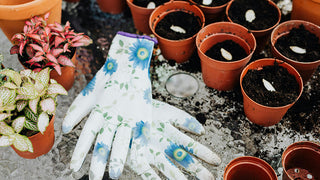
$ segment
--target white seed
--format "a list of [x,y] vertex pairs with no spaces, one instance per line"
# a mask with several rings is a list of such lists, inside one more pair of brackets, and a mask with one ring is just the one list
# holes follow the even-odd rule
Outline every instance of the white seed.
[[186,32],[183,28],[179,26],[171,25],[170,29],[176,32],[185,34]]
[[256,19],[255,12],[251,9],[250,9],[246,11],[245,15],[246,21],[250,22],[250,23],[254,20]]
[[212,2],[212,0],[203,0],[202,3],[204,5],[210,5]]
[[223,57],[224,58],[227,60],[232,60],[232,54],[223,48],[220,49],[221,54]]
[[294,52],[300,54],[305,54],[306,53],[306,49],[296,46],[290,46],[290,49]]
[[157,6],[156,5],[155,3],[151,1],[151,2],[148,3],[147,8],[148,9],[153,9]]
[[273,87],[271,83],[264,79],[262,79],[264,85],[267,90],[272,92],[275,91],[276,91],[274,87]]
[[307,178],[310,179],[314,178],[313,177],[311,174],[307,174]]

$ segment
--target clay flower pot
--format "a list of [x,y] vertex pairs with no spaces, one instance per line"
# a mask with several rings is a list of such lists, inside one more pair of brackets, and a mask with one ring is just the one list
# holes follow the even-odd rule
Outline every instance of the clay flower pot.
[[259,70],[266,66],[274,66],[276,59],[266,58],[264,59],[256,60],[245,67],[242,72],[240,78],[240,82],[241,90],[243,97],[243,106],[246,117],[252,122],[261,126],[271,126],[278,123],[286,113],[289,108],[293,106],[293,105],[300,97],[302,93],[303,89],[303,84],[302,79],[300,75],[294,67],[289,64],[279,60],[276,60],[277,64],[283,68],[287,69],[288,73],[294,76],[299,86],[299,94],[295,101],[289,104],[281,106],[273,107],[275,106],[269,106],[263,105],[251,99],[244,89],[243,85],[243,81],[244,77],[250,69]]
[[300,141],[302,142],[298,142],[294,143],[287,147],[287,149],[283,152],[282,157],[282,162],[283,172],[282,179],[284,180],[307,179],[312,179],[310,180],[319,179],[320,177],[320,145],[309,141]]
[[303,20],[311,22],[317,24],[319,27],[320,25],[320,10],[319,12],[320,6],[320,0],[292,0],[292,6],[291,19],[296,20]]
[[[188,38],[184,39],[177,40],[173,40],[162,37],[156,33],[155,29],[159,22],[166,16],[171,13],[176,12],[183,12],[191,14],[198,17],[200,27],[203,28],[205,23],[205,18],[203,12],[195,5],[190,4],[189,2],[181,1],[172,1],[159,6],[155,9],[150,16],[149,22],[149,26],[153,34],[156,36],[161,52],[165,59],[170,60],[175,60],[178,64],[187,61],[191,57],[193,53],[196,48],[195,44],[195,40],[197,33]],[[183,19],[180,20],[183,21]]]
[[277,177],[275,172],[269,164],[263,160],[256,157],[248,156],[242,156],[244,157],[239,157],[232,160],[226,167],[224,173],[223,179],[226,180],[239,180],[250,179],[255,180],[253,179],[260,180],[277,180]]
[[[234,5],[236,0],[231,0],[229,4],[227,5],[226,9],[226,13],[227,19],[231,22],[238,23],[246,27],[252,32],[256,39],[257,45],[256,51],[255,53],[257,54],[261,52],[265,47],[266,44],[270,37],[270,35],[272,31],[279,23],[281,19],[281,12],[280,10],[274,2],[270,0],[264,0],[274,9],[272,9],[275,13],[276,11],[277,18],[273,24],[266,28],[262,29],[253,29],[249,27],[248,28],[248,23],[246,23],[245,13],[243,13],[243,17],[242,18],[241,23],[236,21],[231,17],[230,16],[230,10],[232,9],[236,9],[233,11],[239,11],[237,10],[241,7],[238,6],[239,4]],[[255,12],[256,14],[257,20],[258,22],[258,17],[263,17],[267,19],[270,18],[269,15],[259,14],[261,15],[257,14],[262,12],[260,10],[259,12]],[[253,19],[252,24],[260,24],[261,26],[261,23],[255,23],[255,19],[254,21]],[[250,2],[257,3],[257,1],[256,1],[252,1]],[[240,8],[247,9],[247,7],[246,7],[242,7]],[[274,14],[274,13],[269,12],[269,13]]]
[[33,148],[33,153],[26,151],[25,152],[17,150],[14,146],[11,146],[16,153],[20,156],[27,159],[34,159],[40,156],[48,153],[51,149],[53,145],[55,140],[54,129],[54,115],[51,119],[49,124],[44,133],[45,134],[41,134],[40,132],[30,137],[28,137],[30,140],[32,144]]
[[[275,46],[277,40],[283,36],[288,34],[292,28],[297,28],[301,25],[303,25],[305,29],[320,38],[320,27],[312,23],[306,21],[298,20],[291,20],[282,23],[274,29],[271,35],[271,49],[273,54],[276,58],[281,59],[292,65],[292,66],[296,68],[302,77],[304,83],[306,83],[310,78],[320,64],[320,59],[315,61],[309,62],[301,62],[289,58],[280,53],[278,49]],[[290,46],[289,43],[288,46]]]
[[6,0],[0,0],[0,27],[10,41],[14,34],[22,32],[26,20],[34,16],[42,16],[49,12],[50,12],[50,16],[47,23],[61,22],[61,12],[62,0]]
[[[253,34],[244,27],[238,24],[233,23],[229,22],[216,22],[218,23],[213,23],[206,26],[200,30],[196,38],[196,45],[197,49],[201,62],[202,76],[204,81],[207,86],[215,89],[224,91],[228,90],[232,90],[235,86],[239,84],[240,73],[251,58],[255,50],[256,46],[256,42]],[[241,46],[245,51],[247,55],[245,58],[239,60],[227,62],[216,60],[211,58],[205,54],[212,46],[216,44],[226,40],[231,40],[235,42]]]
[[97,4],[98,4],[101,11],[106,13],[115,14],[119,14],[123,12],[126,6],[126,0],[97,0]]

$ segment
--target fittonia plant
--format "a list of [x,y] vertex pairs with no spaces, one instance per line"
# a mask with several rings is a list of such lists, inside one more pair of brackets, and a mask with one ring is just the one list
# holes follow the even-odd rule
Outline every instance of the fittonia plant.
[[56,107],[56,99],[57,95],[67,95],[67,91],[59,84],[54,80],[50,78],[50,68],[45,68],[39,72],[35,72],[29,69],[23,70],[19,72],[9,69],[4,69],[0,71],[0,74],[5,76],[0,80],[0,146],[8,146],[12,145],[17,149],[21,151],[26,151],[33,152],[33,148],[31,142],[26,135],[22,134],[22,130],[29,130],[37,132],[44,133],[48,125],[51,118],[55,113]]

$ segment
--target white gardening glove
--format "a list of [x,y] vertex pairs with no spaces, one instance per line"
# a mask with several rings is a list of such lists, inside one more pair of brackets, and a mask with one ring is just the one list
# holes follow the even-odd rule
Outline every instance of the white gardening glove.
[[[218,165],[222,162],[218,155],[213,152],[203,145],[184,134],[174,127],[175,126],[186,131],[200,135],[204,133],[204,129],[200,123],[193,117],[189,114],[168,104],[153,99],[153,118],[151,126],[148,122],[138,122],[136,128],[134,128],[134,133],[129,156],[127,162],[128,166],[145,180],[160,179],[153,169],[149,166],[152,165],[162,172],[168,179],[186,179],[176,166],[171,162],[174,161],[180,165],[192,175],[200,179],[210,180],[215,179],[214,177],[193,155],[213,165]],[[147,147],[146,151],[141,147]]]
[[149,77],[149,73],[150,61],[155,41],[147,36],[139,36],[122,32],[118,32],[112,42],[106,62],[96,75],[75,99],[69,109],[63,122],[62,129],[64,133],[70,132],[75,125],[79,123],[84,116],[91,112],[84,126],[72,156],[70,167],[75,171],[79,170],[92,144],[96,138],[89,174],[90,179],[102,179],[110,151],[111,153],[109,163],[109,176],[115,180],[121,175],[126,159],[133,128],[137,122],[148,122],[152,120],[151,89],[151,85]]

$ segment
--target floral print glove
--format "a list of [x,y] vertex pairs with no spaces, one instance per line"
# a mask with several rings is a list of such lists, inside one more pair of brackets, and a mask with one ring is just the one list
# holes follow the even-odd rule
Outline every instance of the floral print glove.
[[[153,120],[151,125],[149,122],[138,122],[134,132],[130,153],[127,163],[129,167],[143,178],[147,180],[160,179],[159,177],[150,166],[150,164],[157,168],[159,170],[169,179],[186,179],[177,167],[171,162],[173,161],[189,172],[191,175],[195,176],[199,179],[211,180],[216,178],[193,156],[195,156],[213,165],[218,165],[222,162],[218,155],[213,152],[203,145],[184,134],[174,127],[175,126],[186,131],[200,135],[204,133],[204,129],[200,123],[195,118],[183,111],[165,103],[153,99]],[[147,147],[146,151],[143,147]]]
[[118,32],[112,42],[106,62],[96,75],[75,99],[69,109],[63,122],[62,129],[64,133],[70,132],[74,126],[80,122],[83,117],[90,113],[79,138],[72,156],[70,167],[75,171],[79,170],[90,148],[95,140],[95,144],[89,172],[90,179],[102,179],[110,151],[109,168],[109,176],[114,179],[118,179],[121,174],[126,160],[133,128],[138,122],[151,123],[152,117],[151,92],[151,85],[149,77],[149,67],[155,40],[147,36],[140,36],[122,32]]

